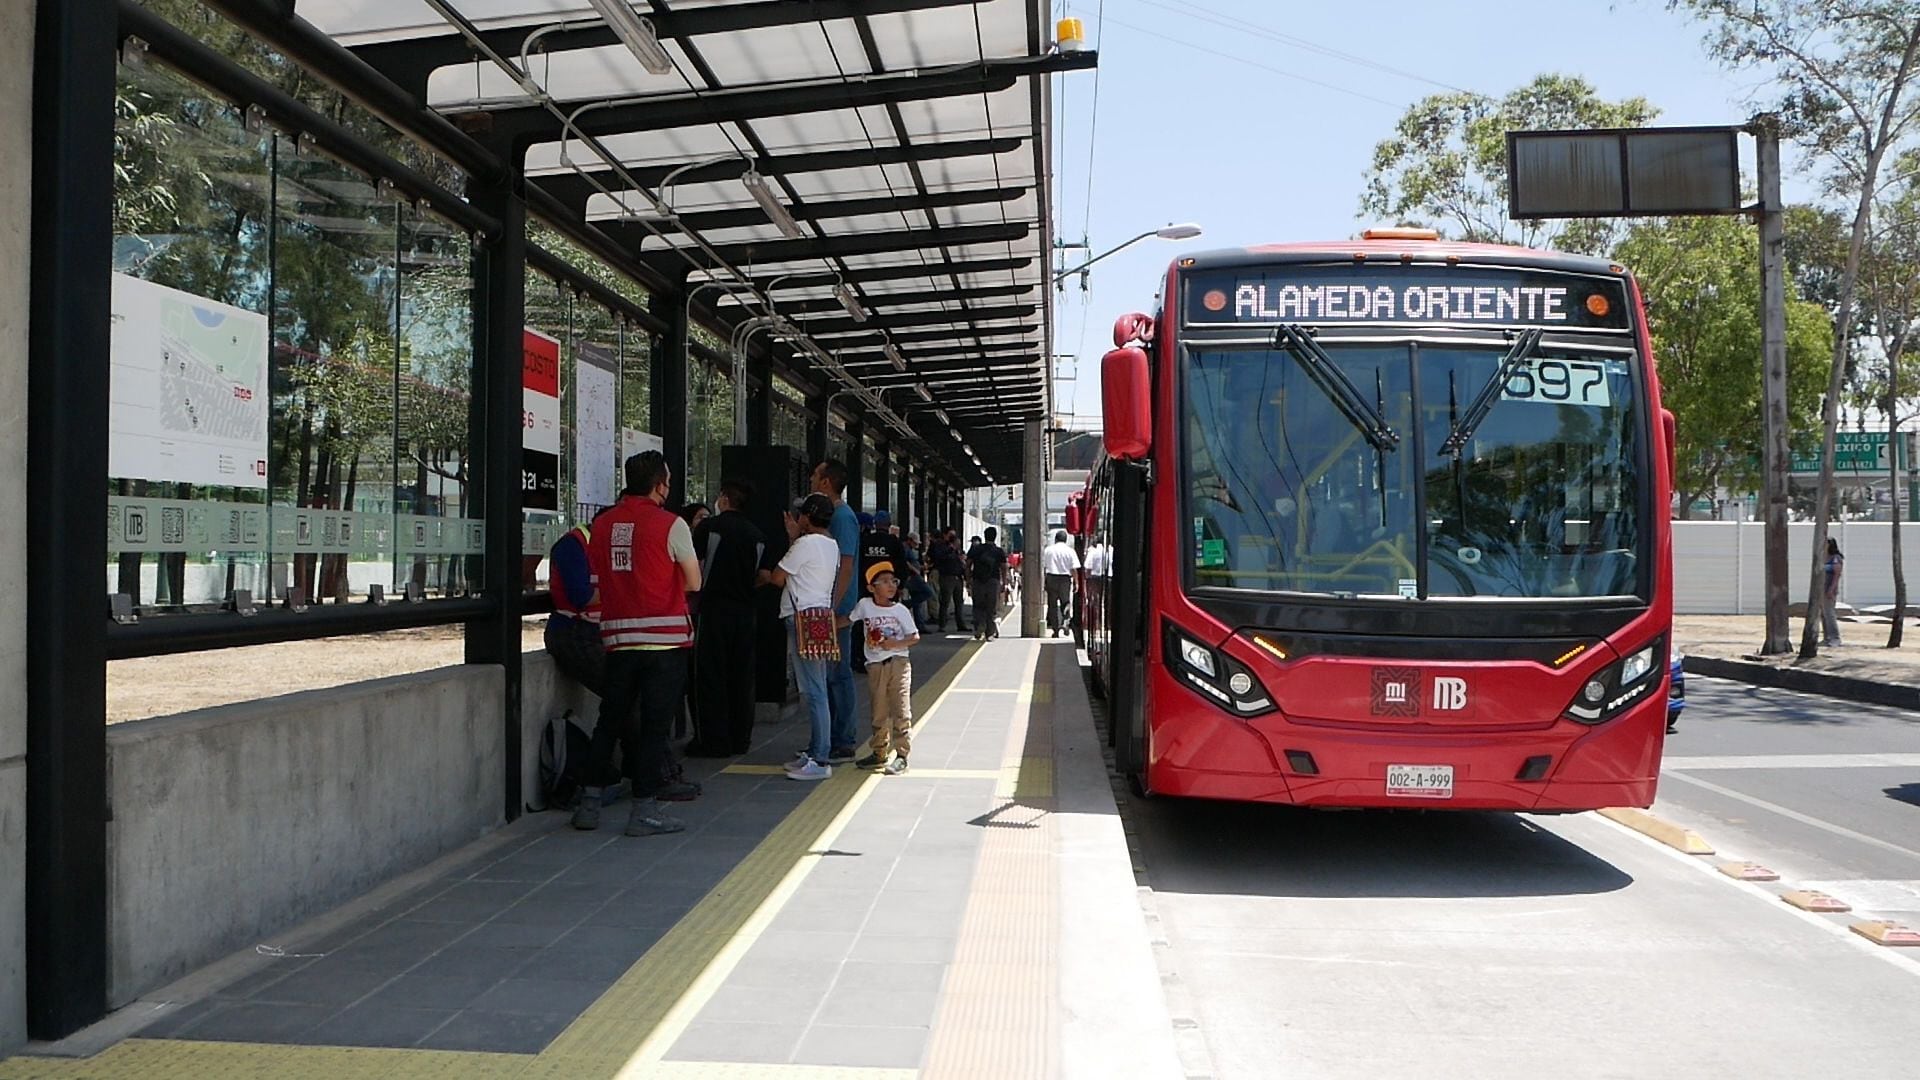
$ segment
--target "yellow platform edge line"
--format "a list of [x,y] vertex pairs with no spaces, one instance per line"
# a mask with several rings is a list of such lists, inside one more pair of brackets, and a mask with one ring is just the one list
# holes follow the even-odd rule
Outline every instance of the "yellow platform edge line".
[[[873,789],[874,776],[843,770],[819,786],[724,879],[543,1052],[534,1074],[612,1076],[653,1076],[668,1051],[772,921]],[[914,696],[916,715],[934,713],[946,688],[975,661],[979,646],[969,644],[956,651]]]
[[1645,811],[1632,808],[1606,808],[1596,811],[1599,815],[1624,827],[1647,836],[1661,843],[1687,854],[1700,855],[1713,855],[1715,848],[1697,833],[1661,819]]
[[160,1080],[188,1080],[222,1076],[273,1077],[279,1080],[339,1080],[343,1077],[391,1077],[401,1080],[424,1078],[516,1078],[535,1059],[529,1055],[410,1049],[283,1045],[132,1038],[123,1041],[88,1059],[15,1057],[0,1062],[0,1076],[10,1080],[37,1080],[41,1078],[130,1076]]

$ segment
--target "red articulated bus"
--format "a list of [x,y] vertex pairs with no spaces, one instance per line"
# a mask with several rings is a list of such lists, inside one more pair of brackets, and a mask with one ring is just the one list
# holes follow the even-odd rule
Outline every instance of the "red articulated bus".
[[1123,316],[1102,367],[1106,455],[1069,514],[1091,562],[1080,618],[1122,767],[1142,792],[1305,805],[1564,812],[1652,803],[1663,749],[1671,626],[1671,415],[1663,411],[1638,286],[1626,270],[1605,260],[1502,246],[1443,242],[1426,230],[1371,230],[1359,241],[1262,247],[1181,257],[1167,272],[1159,316]]

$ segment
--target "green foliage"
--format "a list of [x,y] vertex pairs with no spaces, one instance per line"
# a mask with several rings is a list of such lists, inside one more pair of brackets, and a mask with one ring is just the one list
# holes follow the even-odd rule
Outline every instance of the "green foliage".
[[[1679,472],[1674,481],[1684,514],[1693,499],[1720,486],[1746,490],[1759,486],[1762,366],[1757,233],[1750,224],[1729,217],[1693,217],[1637,222],[1611,256],[1636,272],[1647,301],[1664,406],[1676,414]],[[1826,312],[1817,304],[1788,297],[1789,408],[1795,430],[1810,429],[1827,375],[1831,331]]]
[[1371,173],[1359,205],[1361,218],[1434,227],[1449,237],[1468,241],[1503,242],[1581,252],[1605,251],[1617,230],[1613,223],[1594,219],[1516,222],[1508,219],[1505,135],[1510,130],[1645,126],[1658,112],[1642,97],[1613,102],[1603,101],[1590,83],[1577,76],[1544,73],[1500,99],[1477,93],[1438,93],[1416,102],[1396,124],[1394,135],[1376,145]]

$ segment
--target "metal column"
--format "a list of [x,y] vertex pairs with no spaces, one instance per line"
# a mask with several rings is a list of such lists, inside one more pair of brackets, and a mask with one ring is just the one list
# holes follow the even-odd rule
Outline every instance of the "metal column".
[[767,446],[772,444],[771,430],[773,390],[771,352],[757,356],[749,355],[744,366],[749,380],[746,422],[748,446]]
[[1045,457],[1046,421],[1038,418],[1026,421],[1024,433],[1023,494],[1023,551],[1021,569],[1022,611],[1022,636],[1039,637],[1045,633],[1046,601],[1044,593],[1044,569],[1040,556],[1048,539],[1046,512],[1046,462]]
[[830,399],[825,395],[815,395],[807,401],[808,426],[806,454],[807,458],[806,466],[809,470],[827,457]]
[[872,509],[863,505],[863,492],[865,429],[864,422],[857,419],[848,425],[849,448],[846,461],[848,478],[845,496],[847,502],[855,511],[868,511]]
[[484,522],[485,553],[480,576],[483,591],[499,605],[490,617],[466,624],[465,662],[502,665],[504,672],[503,722],[505,743],[504,817],[515,821],[523,810],[521,733],[523,556],[522,552],[524,301],[526,258],[526,207],[519,179],[511,178],[471,189],[472,204],[501,221],[500,235],[484,239],[475,262],[475,345],[468,439],[475,461],[469,481]]
[[107,469],[113,198],[116,5],[106,0],[43,0],[37,6],[33,93],[30,354],[27,414],[27,537],[33,565],[27,581],[26,868],[26,973],[28,1031],[35,1039],[59,1039],[105,1014],[107,1002],[106,614],[101,593],[101,568],[107,564],[105,484]]
[[1759,228],[1762,285],[1763,435],[1762,447],[1765,604],[1763,654],[1784,654],[1791,649],[1788,612],[1789,413],[1787,389],[1784,229],[1778,123],[1772,116],[1757,118],[1752,129],[1756,139],[1756,160],[1760,199]]
[[874,506],[866,509],[875,512],[892,510],[890,461],[891,447],[883,444],[877,449],[876,460],[870,463],[875,482],[876,492]]
[[685,499],[685,476],[688,458],[688,411],[689,321],[684,274],[674,291],[654,295],[649,303],[653,313],[667,323],[669,329],[661,338],[651,366],[651,386],[650,421],[654,434],[660,439],[671,477],[668,505],[679,506]]

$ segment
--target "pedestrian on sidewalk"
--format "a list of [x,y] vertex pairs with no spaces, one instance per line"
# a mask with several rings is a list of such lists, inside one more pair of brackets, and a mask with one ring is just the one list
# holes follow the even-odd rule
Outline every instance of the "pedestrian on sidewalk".
[[754,597],[767,545],[763,534],[744,513],[752,497],[752,487],[742,479],[723,480],[715,514],[694,528],[695,551],[702,557],[702,586],[695,652],[695,733],[685,750],[688,757],[722,757],[743,754],[750,748],[754,715],[754,675],[756,664]]
[[920,640],[910,612],[898,599],[900,580],[892,564],[884,561],[872,564],[865,573],[869,595],[857,602],[853,615],[863,622],[871,721],[870,753],[855,763],[861,768],[880,768],[887,776],[907,772],[912,719],[910,648]]
[[1063,529],[1054,533],[1054,542],[1047,547],[1042,555],[1047,609],[1047,623],[1051,637],[1058,637],[1072,615],[1074,574],[1082,567],[1077,553],[1068,541],[1068,535]]
[[626,486],[618,503],[602,517],[589,542],[589,560],[602,617],[601,632],[607,655],[602,711],[592,738],[586,785],[572,820],[573,827],[587,831],[598,827],[604,786],[612,776],[612,757],[616,738],[624,742],[623,763],[632,786],[632,805],[626,832],[631,837],[682,831],[684,823],[665,814],[658,799],[697,796],[699,785],[667,779],[669,731],[682,699],[693,635],[686,594],[700,587],[700,570],[687,522],[664,508],[671,472],[661,452],[649,451],[630,457],[624,465]]
[[1825,559],[1822,616],[1825,646],[1838,646],[1842,644],[1836,610],[1837,599],[1844,567],[1844,556],[1836,540],[1828,536]]
[[939,577],[934,626],[936,631],[944,629],[947,616],[951,611],[955,630],[962,632],[968,631],[963,612],[966,566],[956,531],[950,527],[931,545],[929,557]]
[[836,509],[830,498],[818,492],[803,497],[787,515],[786,524],[791,546],[775,567],[761,572],[761,581],[783,588],[779,611],[786,628],[789,659],[809,722],[809,746],[785,766],[788,778],[804,781],[823,780],[832,774],[829,764],[832,729],[829,682],[837,662],[837,618],[832,609],[832,591],[840,560],[839,549],[830,532]]
[[974,636],[976,640],[993,640],[998,638],[998,619],[1002,584],[1008,563],[1008,554],[996,543],[997,531],[993,526],[984,529],[984,539],[971,547],[966,556],[970,576],[973,602]]
[[[839,563],[831,595],[835,616],[849,616],[859,596],[858,577],[856,565],[860,530],[857,514],[845,501],[844,493],[849,478],[845,464],[833,459],[826,459],[816,465],[811,475],[812,491],[829,497],[834,507],[829,533],[839,548]],[[838,636],[839,659],[829,678],[828,687],[832,724],[831,763],[853,762],[857,742],[856,701],[851,663],[852,639],[850,628],[842,627]]]

